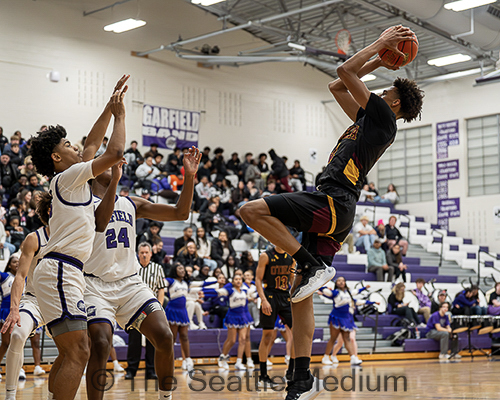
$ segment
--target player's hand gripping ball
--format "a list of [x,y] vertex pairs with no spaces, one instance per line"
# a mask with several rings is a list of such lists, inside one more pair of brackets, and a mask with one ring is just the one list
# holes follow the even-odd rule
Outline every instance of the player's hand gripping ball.
[[[398,50],[405,54],[402,56],[397,54],[391,50],[386,48],[379,51],[379,55],[383,62],[389,67],[402,67],[408,64],[414,60],[416,56],[418,51],[419,43],[416,36],[412,31],[412,36],[405,40],[399,42],[397,46]],[[381,36],[382,36],[392,29],[393,31],[395,27],[390,27],[383,32]]]

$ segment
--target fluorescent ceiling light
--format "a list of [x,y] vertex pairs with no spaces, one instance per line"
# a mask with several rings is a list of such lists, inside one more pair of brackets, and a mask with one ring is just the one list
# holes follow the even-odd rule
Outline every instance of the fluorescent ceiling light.
[[134,29],[145,25],[146,21],[129,18],[129,19],[124,20],[105,26],[104,29],[106,31],[111,31],[115,33],[120,33]]
[[190,1],[194,4],[198,4],[204,6],[210,6],[217,3],[218,3],[226,0],[192,0]]
[[442,66],[458,63],[468,61],[472,59],[469,55],[459,54],[454,54],[452,55],[446,56],[429,60],[426,62],[430,65],[434,65],[439,67]]
[[444,5],[444,8],[458,12],[461,11],[474,8],[488,4],[494,3],[497,0],[458,0]]
[[364,82],[376,80],[374,79],[378,78],[374,75],[372,74],[368,74],[364,76],[359,79]]

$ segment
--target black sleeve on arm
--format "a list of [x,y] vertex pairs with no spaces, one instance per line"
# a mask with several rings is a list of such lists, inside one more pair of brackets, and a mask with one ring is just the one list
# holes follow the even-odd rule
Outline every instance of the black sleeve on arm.
[[387,103],[380,97],[371,92],[371,94],[365,110],[364,131],[366,140],[371,144],[376,145],[385,144],[390,140],[397,130],[396,117]]

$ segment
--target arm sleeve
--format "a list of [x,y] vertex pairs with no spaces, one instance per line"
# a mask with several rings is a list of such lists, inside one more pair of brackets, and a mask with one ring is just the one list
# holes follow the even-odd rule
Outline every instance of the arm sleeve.
[[57,179],[58,189],[61,193],[65,191],[72,191],[77,188],[87,183],[89,180],[94,178],[92,170],[92,166],[93,160],[79,163],[73,165],[62,173],[54,178]]
[[322,295],[330,299],[333,299],[334,297],[333,293],[330,289],[326,287],[323,287],[318,290],[321,291]]
[[172,278],[165,278],[165,284],[166,286],[164,287],[168,287],[174,283],[174,279]]

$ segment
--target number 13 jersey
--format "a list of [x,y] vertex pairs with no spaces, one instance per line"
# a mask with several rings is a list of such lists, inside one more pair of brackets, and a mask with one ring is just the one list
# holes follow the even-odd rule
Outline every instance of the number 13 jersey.
[[285,252],[281,253],[277,252],[274,247],[271,249],[266,251],[269,261],[266,266],[263,280],[266,290],[278,290],[288,292],[290,279],[291,269],[294,261],[292,257]]
[[[128,197],[120,197],[116,196],[113,214],[104,232],[96,232],[93,245],[93,250],[90,258],[84,265],[84,273],[96,276],[106,282],[113,282],[135,274],[140,268],[136,255],[136,207],[134,202]],[[95,209],[100,204],[101,199],[94,195],[94,201]]]

